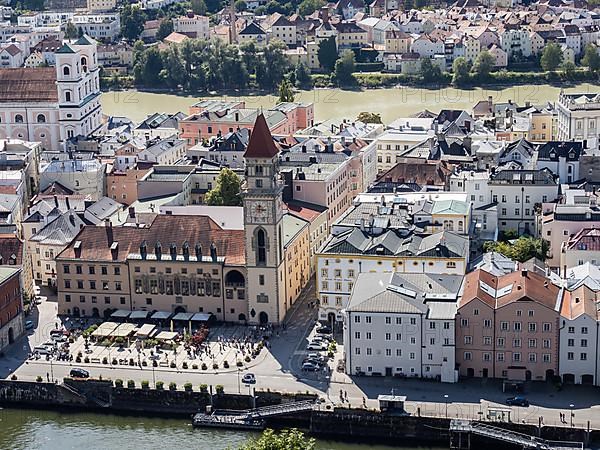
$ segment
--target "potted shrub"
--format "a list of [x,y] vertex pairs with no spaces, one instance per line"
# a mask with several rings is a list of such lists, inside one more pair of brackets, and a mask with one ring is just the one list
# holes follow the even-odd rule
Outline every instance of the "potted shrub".
[[192,367],[192,369],[197,370],[198,369],[198,365],[197,364],[193,364]]
[[182,368],[184,369],[188,369],[188,364],[185,360],[182,364]]
[[17,379],[17,377],[14,373],[11,377],[12,382],[13,381],[16,381]]
[[229,364],[227,360],[226,359],[223,363],[223,367],[227,369],[229,368]]
[[102,364],[108,364],[108,359],[107,357],[103,357],[102,362]]
[[192,392],[192,383],[188,382],[187,381],[184,385],[184,390],[187,392]]
[[80,350],[77,354],[77,357],[81,358],[83,355],[81,351]]
[[146,360],[143,360],[142,362],[142,366],[145,367],[147,367],[148,364]]
[[223,394],[224,392],[224,386],[222,385],[216,385],[215,387],[217,395],[218,394]]
[[219,366],[217,363],[213,363],[213,366],[212,366],[214,370],[216,370],[220,367]]
[[164,382],[162,381],[157,381],[156,384],[156,389],[159,390],[163,390],[164,388]]
[[84,359],[84,363],[86,363],[86,364],[90,362],[89,356],[88,358],[87,355]]
[[75,358],[75,362],[77,363],[81,363],[81,358],[82,357],[78,356]]
[[129,381],[128,379],[127,386],[130,390],[131,389],[135,388],[135,381],[130,379]]
[[158,362],[155,360],[154,359],[152,363],[153,367],[158,367]]
[[134,366],[135,364],[135,362],[133,358],[130,358],[129,360],[129,364],[130,366]]
[[207,366],[206,363],[202,363],[201,369],[203,370],[207,370]]
[[112,363],[112,365],[117,365],[118,363],[117,359],[115,358],[113,358]]
[[170,364],[170,368],[176,368],[176,366],[175,362],[171,362]]
[[245,362],[249,363],[251,360],[250,356],[246,356],[245,358]]
[[169,385],[169,389],[170,391],[174,391],[177,390],[177,384],[174,382],[170,382]]
[[237,360],[236,364],[238,367],[242,367],[243,366],[243,362],[241,360]]
[[116,379],[115,382],[115,387],[120,388],[124,387],[123,386],[123,380],[121,379]]
[[141,384],[142,389],[146,390],[149,389],[149,381],[147,380],[143,380],[142,379]]
[[42,382],[43,380],[43,378],[42,377],[38,375],[36,378],[37,383],[38,382]]
[[207,384],[202,384],[198,387],[200,388],[200,392],[202,393],[206,393],[208,392],[208,388]]

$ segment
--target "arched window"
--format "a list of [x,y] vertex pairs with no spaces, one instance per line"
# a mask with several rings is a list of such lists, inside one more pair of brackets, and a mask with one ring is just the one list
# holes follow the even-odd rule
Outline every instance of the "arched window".
[[82,70],[85,72],[87,72],[87,59],[86,57],[82,57],[81,60]]
[[458,222],[458,230],[459,232],[463,232],[464,230],[464,224],[462,220]]
[[69,76],[70,74],[70,70],[69,66],[64,66],[63,69],[63,75],[65,76]]
[[15,122],[18,123],[23,123],[24,119],[23,121],[23,116],[19,114],[18,114],[16,115],[15,116]]
[[65,94],[65,100],[66,102],[70,102],[71,100],[71,93],[70,91],[66,91]]
[[46,118],[44,114],[38,114],[37,117],[37,122],[40,123],[44,123],[46,122]]
[[266,264],[266,243],[267,239],[265,230],[259,229],[257,233],[257,264]]

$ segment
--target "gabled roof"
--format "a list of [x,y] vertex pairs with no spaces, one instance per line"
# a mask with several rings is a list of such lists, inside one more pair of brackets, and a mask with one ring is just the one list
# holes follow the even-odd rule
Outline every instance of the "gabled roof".
[[253,22],[252,22],[246,26],[239,34],[242,35],[256,35],[261,34],[263,35],[267,33],[257,24]]
[[262,113],[257,116],[250,138],[248,146],[244,155],[244,158],[274,158],[279,152],[279,150],[275,144],[268,126],[263,114]]
[[63,54],[74,54],[75,52],[68,44],[64,44],[56,53]]

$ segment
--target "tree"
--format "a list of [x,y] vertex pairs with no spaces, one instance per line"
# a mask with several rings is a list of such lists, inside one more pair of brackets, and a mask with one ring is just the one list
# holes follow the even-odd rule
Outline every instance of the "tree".
[[238,12],[243,12],[247,10],[247,3],[243,0],[237,0],[234,4],[235,10]]
[[241,191],[241,181],[237,174],[228,168],[223,168],[217,178],[215,187],[205,195],[204,200],[207,205],[218,206],[241,206],[242,204],[240,193]]
[[365,123],[382,124],[381,114],[377,113],[367,112],[361,112],[357,117],[357,121],[359,121]]
[[563,53],[561,47],[556,43],[552,43],[547,44],[542,52],[540,62],[541,66],[544,71],[554,71],[562,64],[563,60]]
[[293,87],[289,80],[283,79],[279,86],[279,96],[278,103],[293,102],[294,98]]
[[470,78],[470,72],[471,68],[469,62],[463,57],[459,57],[454,60],[453,65],[453,78],[452,83],[456,86],[463,86],[469,82]]
[[302,432],[296,429],[287,430],[283,430],[277,433],[271,429],[266,429],[259,438],[254,439],[242,446],[239,450],[315,450],[315,440],[311,438],[306,438]]
[[430,58],[425,57],[421,59],[420,75],[422,79],[425,83],[432,83],[440,80],[442,74],[441,70],[439,66],[433,64]]
[[549,242],[543,239],[537,239],[530,237],[522,236],[512,243],[499,241],[487,242],[483,245],[486,252],[493,251],[501,253],[512,259],[523,263],[533,257],[543,260],[546,260],[549,249]]
[[337,47],[335,37],[332,36],[324,40],[319,43],[318,53],[318,57],[319,63],[326,71],[331,73],[334,69],[336,62],[338,54],[337,53]]
[[335,64],[335,77],[339,85],[343,85],[354,84],[356,80],[354,79],[353,73],[355,70],[355,58],[353,50],[345,50]]
[[592,44],[587,44],[585,48],[584,55],[582,59],[582,64],[588,67],[590,72],[597,73],[600,69],[600,56],[598,52],[598,48]]
[[478,56],[472,69],[475,75],[482,79],[487,78],[495,65],[495,58],[487,51],[482,51]]
[[207,11],[207,6],[204,0],[191,0],[191,8],[194,13],[194,14],[201,15],[206,15]]
[[121,10],[121,32],[124,37],[129,40],[135,40],[140,36],[144,28],[144,24],[146,19],[144,12],[137,6],[133,7],[128,4]]
[[301,16],[305,17],[313,13],[318,10],[327,3],[323,0],[303,0],[298,7],[298,12]]
[[302,62],[300,60],[296,66],[294,74],[295,76],[295,86],[302,88],[310,88],[312,85],[312,79],[310,75],[310,72],[307,66]]
[[173,26],[173,22],[170,20],[162,20],[157,30],[156,37],[158,40],[162,40],[166,37],[173,32],[174,27]]
[[273,89],[281,82],[289,64],[284,52],[287,47],[282,41],[274,40],[264,47],[262,54],[262,65],[260,62],[256,68],[256,76],[257,82],[262,89]]
[[66,23],[65,33],[65,37],[68,39],[76,39],[78,36],[78,30],[76,26],[70,21]]
[[222,4],[221,0],[204,0],[205,4],[206,4],[207,12],[214,13],[218,11],[222,8]]
[[573,79],[576,71],[576,67],[574,63],[570,61],[566,61],[562,64],[561,68],[566,79]]

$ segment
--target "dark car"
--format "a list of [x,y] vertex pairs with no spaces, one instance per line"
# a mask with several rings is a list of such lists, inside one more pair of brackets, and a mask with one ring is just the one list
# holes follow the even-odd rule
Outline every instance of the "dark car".
[[511,397],[506,400],[506,404],[510,406],[516,406],[527,407],[530,405],[529,401],[525,398],[521,396],[514,396],[516,397]]
[[319,326],[321,327],[317,328],[316,333],[321,334],[331,334],[331,328],[328,326]]
[[79,368],[72,368],[70,372],[70,376],[73,378],[89,378],[90,376],[89,372],[86,370]]

